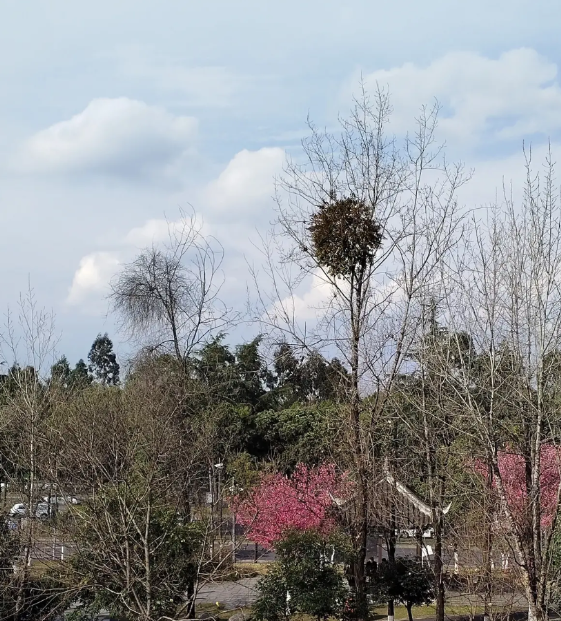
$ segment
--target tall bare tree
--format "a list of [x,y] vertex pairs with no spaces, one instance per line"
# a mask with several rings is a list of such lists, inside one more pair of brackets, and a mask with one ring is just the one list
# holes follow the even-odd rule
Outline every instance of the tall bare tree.
[[[305,349],[337,349],[350,371],[351,379],[346,400],[349,426],[348,451],[357,484],[356,519],[352,528],[356,557],[354,569],[359,604],[366,615],[364,567],[368,529],[370,524],[369,505],[374,471],[381,472],[372,449],[371,434],[409,352],[420,323],[419,302],[427,295],[443,261],[457,242],[461,232],[461,217],[456,200],[456,191],[466,179],[461,166],[449,166],[435,141],[438,107],[422,108],[415,134],[404,139],[403,148],[387,133],[391,110],[388,93],[378,89],[372,101],[364,90],[348,118],[341,119],[341,133],[324,133],[311,124],[311,136],[303,141],[304,163],[290,160],[278,186],[278,223],[272,235],[264,240],[265,271],[272,283],[271,292],[259,291],[259,318],[292,343]],[[297,313],[302,304],[298,294],[311,279],[325,295],[317,307],[317,322],[303,323]],[[364,425],[365,411],[373,425]],[[371,395],[367,405],[362,401],[365,394]]]
[[[454,276],[448,271],[442,281],[446,283],[446,311],[448,320],[455,330],[468,332],[473,340],[477,363],[467,360],[446,378],[467,421],[465,428],[477,443],[500,500],[499,525],[506,530],[515,560],[521,569],[531,620],[547,618],[547,599],[552,536],[557,522],[560,489],[555,490],[551,519],[544,520],[545,502],[542,496],[542,450],[544,445],[556,443],[559,437],[558,362],[561,349],[561,208],[555,182],[555,167],[551,154],[547,157],[543,173],[536,173],[532,166],[531,153],[527,152],[524,193],[520,201],[506,191],[503,204],[491,206],[474,224],[474,231],[462,253],[458,254]],[[508,485],[509,474],[499,462],[506,451],[523,460],[525,474],[519,485],[524,507],[520,513],[512,503],[512,491]]]
[[[0,426],[3,438],[1,451],[2,479],[13,491],[17,491],[25,506],[25,515],[20,524],[18,536],[19,549],[14,560],[14,573],[7,577],[5,602],[13,602],[13,610],[4,611],[16,620],[23,614],[25,607],[31,604],[27,600],[32,556],[38,535],[38,525],[37,514],[42,492],[47,488],[47,475],[52,457],[48,444],[48,423],[54,393],[45,380],[51,365],[54,361],[54,352],[57,342],[53,315],[39,306],[33,291],[30,287],[20,298],[16,312],[8,312],[6,323],[0,333],[0,349],[3,361],[11,367],[2,384],[0,394]],[[12,537],[11,532],[3,532],[4,537]]]

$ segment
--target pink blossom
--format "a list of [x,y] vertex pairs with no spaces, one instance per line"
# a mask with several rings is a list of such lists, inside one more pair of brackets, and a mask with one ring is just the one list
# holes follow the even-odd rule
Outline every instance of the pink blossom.
[[[521,454],[507,451],[500,451],[498,455],[498,466],[506,496],[506,500],[515,520],[521,523],[528,509],[529,503],[526,482],[525,460]],[[557,507],[557,494],[561,479],[560,473],[561,463],[561,447],[557,447],[550,444],[543,444],[540,450],[540,473],[539,477],[540,491],[541,527],[546,528],[551,526]],[[486,476],[486,469],[482,463],[478,462],[475,467],[478,472]]]
[[291,477],[275,474],[264,475],[257,486],[245,498],[235,497],[230,500],[238,522],[247,527],[248,538],[268,548],[272,548],[288,529],[300,530],[315,529],[327,534],[335,528],[335,522],[329,510],[334,504],[334,498],[345,500],[350,496],[351,485],[346,475],[338,475],[334,465],[326,464],[312,469],[300,463]]

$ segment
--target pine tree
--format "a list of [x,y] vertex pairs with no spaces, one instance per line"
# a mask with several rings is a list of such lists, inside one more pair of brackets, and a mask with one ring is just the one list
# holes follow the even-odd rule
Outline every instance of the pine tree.
[[92,346],[88,355],[89,364],[88,368],[90,376],[96,381],[105,385],[117,385],[119,382],[119,365],[116,360],[116,356],[113,350],[113,345],[106,332],[103,336],[99,333]]
[[86,364],[83,359],[80,359],[73,370],[71,371],[69,383],[72,387],[77,388],[82,388],[92,383],[92,379],[88,372],[88,368]]
[[51,368],[51,381],[56,382],[61,386],[65,387],[68,386],[72,372],[69,365],[67,358],[63,355]]

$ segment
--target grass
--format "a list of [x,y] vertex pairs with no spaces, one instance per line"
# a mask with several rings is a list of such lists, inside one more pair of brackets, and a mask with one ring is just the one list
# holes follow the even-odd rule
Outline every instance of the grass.
[[[483,606],[456,603],[446,603],[445,608],[445,613],[446,617],[465,616],[483,614],[484,610]],[[436,606],[433,604],[427,606],[413,607],[412,614],[414,619],[435,618],[436,612]],[[406,607],[401,605],[396,605],[394,611],[395,617],[395,621],[404,621],[408,619]],[[372,619],[378,619],[387,618],[387,606],[378,606],[372,609]],[[506,606],[503,612],[512,612],[512,606]],[[499,607],[495,607],[494,612],[500,612],[503,610]]]
[[46,572],[50,569],[60,567],[60,561],[56,560],[39,560],[33,559],[30,566],[29,571],[30,575],[35,578],[39,578]]
[[247,617],[251,617],[251,608],[246,608],[226,609],[216,606],[216,604],[204,603],[197,603],[197,616],[202,613],[206,613],[213,616],[216,619],[224,621],[228,620],[232,616],[241,612],[243,612]]
[[219,581],[236,581],[241,579],[259,577],[267,573],[272,563],[270,562],[255,563],[249,562],[244,562],[242,563],[237,563],[233,566],[229,568],[222,574],[215,578]]

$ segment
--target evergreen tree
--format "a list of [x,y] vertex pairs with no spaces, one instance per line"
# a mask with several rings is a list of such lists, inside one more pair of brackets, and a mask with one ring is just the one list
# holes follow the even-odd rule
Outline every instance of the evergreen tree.
[[86,364],[83,359],[80,359],[71,372],[70,376],[69,383],[72,387],[76,387],[81,388],[91,384],[92,379],[88,372],[88,368]]
[[119,382],[119,365],[116,360],[116,356],[113,350],[113,345],[106,332],[103,336],[99,333],[92,346],[88,355],[89,364],[88,368],[90,376],[95,380],[105,385],[117,385]]
[[61,386],[65,387],[69,385],[70,380],[72,372],[66,356],[63,355],[51,368],[51,381],[57,383]]
[[433,600],[435,595],[433,585],[433,578],[430,567],[424,565],[417,560],[401,558],[392,563],[386,561],[379,567],[371,586],[371,593],[378,601],[396,600],[406,606],[409,621],[413,621],[412,610],[413,606],[429,605]]
[[308,403],[326,400],[344,400],[350,386],[350,377],[348,372],[338,359],[334,357],[329,363],[318,351],[312,351],[306,356],[297,357],[293,348],[288,343],[280,343],[274,354],[274,366],[276,377],[275,397],[280,407],[289,407],[294,403]]

